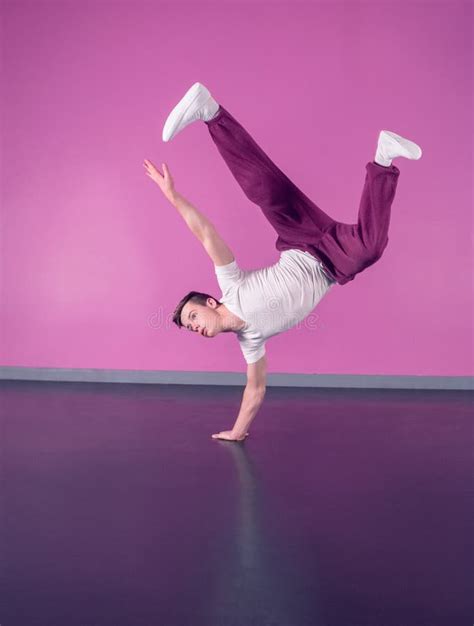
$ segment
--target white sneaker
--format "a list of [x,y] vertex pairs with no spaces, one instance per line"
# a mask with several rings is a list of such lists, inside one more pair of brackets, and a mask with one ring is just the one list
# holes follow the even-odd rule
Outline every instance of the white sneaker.
[[375,161],[381,165],[390,166],[392,158],[403,157],[414,160],[420,159],[422,155],[422,150],[417,144],[391,131],[382,130],[379,135],[378,143]]
[[208,89],[200,83],[196,81],[173,109],[166,120],[162,133],[162,138],[164,142],[169,141],[177,134],[189,124],[197,120],[208,121],[215,116],[219,108],[218,104],[211,95]]

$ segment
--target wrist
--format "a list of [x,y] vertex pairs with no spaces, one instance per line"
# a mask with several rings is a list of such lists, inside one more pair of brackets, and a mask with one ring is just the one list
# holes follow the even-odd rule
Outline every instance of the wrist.
[[170,191],[172,192],[166,192],[165,195],[170,203],[174,205],[175,206],[176,205],[177,195],[178,195],[176,191],[174,190]]
[[247,430],[243,432],[235,429],[232,429],[231,434],[232,437],[236,439],[244,439],[247,434]]

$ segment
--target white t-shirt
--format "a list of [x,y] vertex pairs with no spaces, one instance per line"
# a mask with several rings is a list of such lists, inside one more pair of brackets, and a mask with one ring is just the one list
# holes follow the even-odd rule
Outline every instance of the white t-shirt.
[[233,313],[246,322],[244,328],[236,333],[245,359],[248,364],[258,361],[265,353],[265,343],[268,338],[291,328],[307,316],[336,282],[327,277],[322,270],[322,264],[308,252],[292,249],[281,252],[279,261],[272,266],[255,270],[242,270],[235,260],[225,266],[215,266],[215,271],[222,294],[220,301]]

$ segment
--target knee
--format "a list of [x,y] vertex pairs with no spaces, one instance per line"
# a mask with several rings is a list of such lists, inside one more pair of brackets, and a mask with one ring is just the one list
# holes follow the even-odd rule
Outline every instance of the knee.
[[382,242],[377,244],[376,248],[375,249],[376,255],[376,259],[374,260],[378,260],[382,255],[384,251],[388,244],[388,237]]
[[381,242],[379,241],[372,244],[366,248],[366,260],[368,264],[372,264],[380,259],[388,243],[388,237],[385,241]]

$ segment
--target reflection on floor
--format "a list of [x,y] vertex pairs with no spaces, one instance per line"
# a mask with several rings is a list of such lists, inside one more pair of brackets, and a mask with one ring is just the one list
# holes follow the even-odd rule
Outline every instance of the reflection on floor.
[[470,599],[471,543],[470,519],[473,392],[270,388],[245,443],[215,441],[210,434],[231,428],[240,406],[242,387],[69,383],[4,381],[0,383],[1,421],[0,623],[5,626],[469,626],[473,623]]

